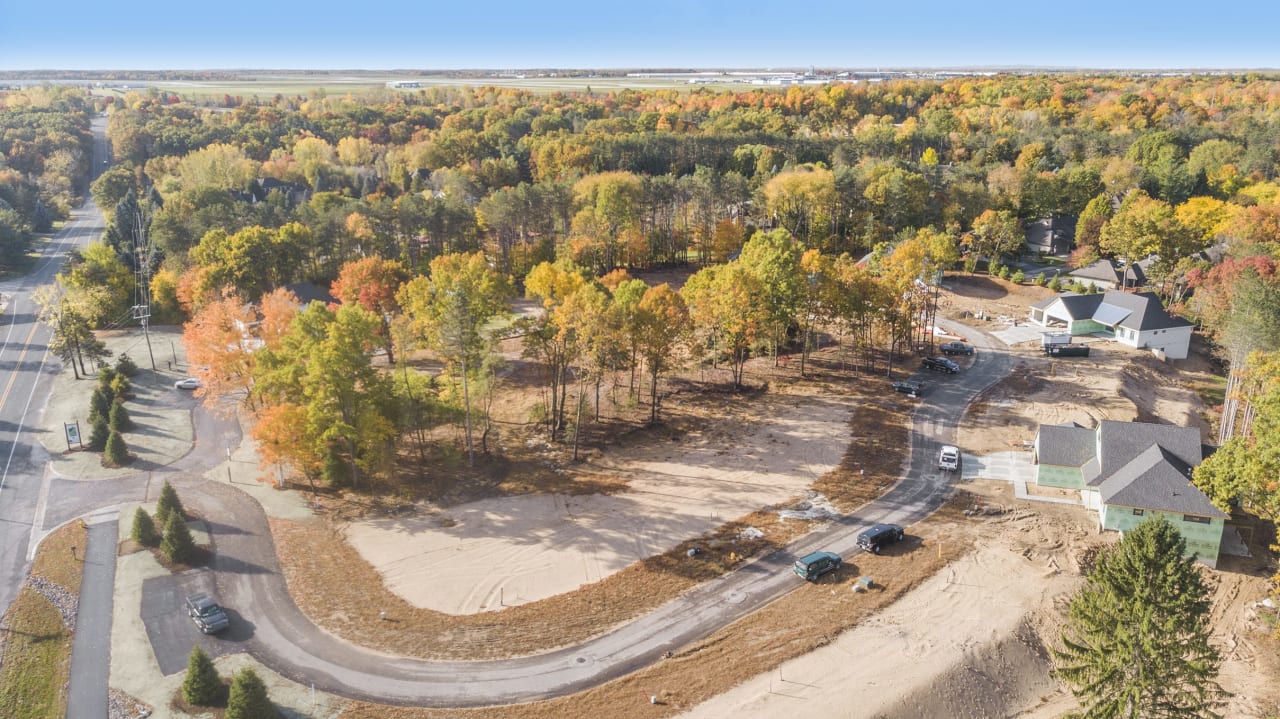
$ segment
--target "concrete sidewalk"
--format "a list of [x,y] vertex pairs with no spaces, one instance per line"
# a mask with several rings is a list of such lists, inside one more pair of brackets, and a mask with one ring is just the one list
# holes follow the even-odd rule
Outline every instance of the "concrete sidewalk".
[[961,476],[963,480],[988,479],[1012,482],[1014,489],[1014,495],[1016,499],[1060,504],[1081,505],[1083,501],[1070,499],[1028,494],[1027,485],[1035,482],[1035,466],[1032,461],[1032,454],[1028,451],[997,452],[982,456],[967,454],[962,455]]
[[118,518],[114,512],[92,516],[84,556],[84,565],[73,644],[66,719],[102,719],[108,715],[108,680],[110,664],[111,632],[118,529]]

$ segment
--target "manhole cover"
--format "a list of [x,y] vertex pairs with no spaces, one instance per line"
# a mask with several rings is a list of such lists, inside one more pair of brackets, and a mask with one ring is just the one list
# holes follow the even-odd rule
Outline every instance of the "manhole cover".
[[746,600],[746,594],[740,591],[733,591],[725,595],[725,600],[730,603],[735,604],[739,604]]

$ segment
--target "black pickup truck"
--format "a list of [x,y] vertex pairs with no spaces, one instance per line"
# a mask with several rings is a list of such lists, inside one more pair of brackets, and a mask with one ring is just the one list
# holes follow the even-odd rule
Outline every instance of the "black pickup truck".
[[958,372],[960,368],[954,361],[943,357],[931,357],[923,359],[922,364],[923,369],[951,374]]
[[974,354],[974,347],[961,342],[948,342],[940,344],[940,349],[944,355],[970,355]]

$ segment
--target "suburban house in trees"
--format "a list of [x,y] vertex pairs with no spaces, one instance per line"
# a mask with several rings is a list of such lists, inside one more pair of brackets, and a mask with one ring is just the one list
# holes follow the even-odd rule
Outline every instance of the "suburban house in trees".
[[1184,319],[1169,314],[1163,307],[1158,297],[1152,292],[1134,293],[1110,291],[1103,294],[1079,294],[1068,292],[1031,305],[1030,322],[1052,331],[1066,331],[1072,335],[1100,335],[1136,349],[1150,349],[1159,356],[1170,359],[1184,359],[1188,356],[1193,324]]
[[1147,284],[1146,268],[1150,263],[1150,259],[1122,266],[1109,259],[1099,259],[1093,263],[1067,273],[1066,278],[1104,290],[1141,288]]
[[1025,241],[1029,251],[1049,255],[1064,255],[1069,253],[1074,246],[1077,219],[1073,216],[1055,216],[1029,221],[1025,226]]
[[1126,532],[1150,516],[1162,516],[1181,532],[1187,543],[1187,553],[1216,568],[1225,522],[1230,516],[1216,507],[1191,481],[1191,472],[1212,449],[1201,444],[1199,429],[1149,423],[1102,420],[1093,430],[1074,423],[1040,426],[1034,444],[1037,483],[1043,486],[1080,490],[1084,505],[1098,512],[1102,529]]

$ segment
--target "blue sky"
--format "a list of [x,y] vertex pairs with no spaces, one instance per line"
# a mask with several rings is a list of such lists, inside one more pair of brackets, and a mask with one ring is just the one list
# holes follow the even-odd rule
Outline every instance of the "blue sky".
[[679,0],[526,0],[519,2],[396,0],[366,3],[299,2],[295,0],[229,0],[187,3],[180,0],[45,0],[0,0],[0,69],[162,69],[267,68],[274,69],[751,67],[905,67],[996,66],[1161,68],[1166,67],[1280,67],[1280,42],[1273,37],[1280,20],[1280,2],[1212,3],[1039,0],[976,2],[917,0],[909,3],[817,0],[794,2]]

